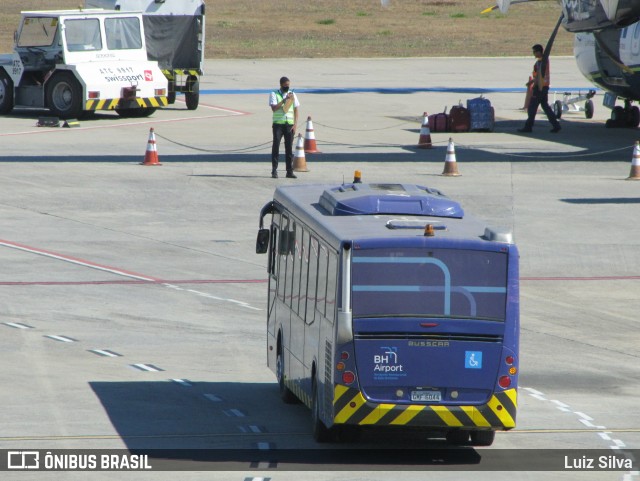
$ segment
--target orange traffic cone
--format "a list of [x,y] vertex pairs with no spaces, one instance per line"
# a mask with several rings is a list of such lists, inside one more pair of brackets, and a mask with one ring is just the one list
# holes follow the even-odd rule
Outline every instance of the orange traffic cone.
[[462,175],[458,172],[454,143],[450,137],[447,149],[444,168],[442,175],[447,176],[458,176]]
[[158,156],[155,136],[154,129],[150,128],[149,136],[146,150],[144,160],[140,165],[162,165],[159,161]]
[[420,148],[432,148],[432,143],[429,126],[428,119],[428,113],[424,111],[422,125],[421,127],[419,141],[417,147]]
[[631,168],[629,176],[626,180],[640,180],[640,142],[636,141],[634,148]]
[[306,130],[305,134],[304,143],[304,153],[321,153],[317,148],[316,141],[311,117],[309,116],[307,120]]
[[301,134],[298,134],[298,138],[295,150],[293,162],[293,170],[299,172],[307,172],[309,171],[307,167],[304,148],[304,140]]

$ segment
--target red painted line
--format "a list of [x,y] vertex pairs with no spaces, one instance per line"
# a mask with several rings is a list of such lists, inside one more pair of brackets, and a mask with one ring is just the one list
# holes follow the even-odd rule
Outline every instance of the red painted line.
[[523,281],[606,281],[629,280],[640,280],[640,276],[596,276],[592,277],[521,277],[520,280]]
[[250,279],[242,280],[233,279],[229,280],[159,280],[155,281],[133,280],[89,281],[0,281],[0,286],[28,286],[37,285],[48,286],[85,285],[143,285],[166,284],[221,284],[259,284],[266,283],[268,280],[256,279]]

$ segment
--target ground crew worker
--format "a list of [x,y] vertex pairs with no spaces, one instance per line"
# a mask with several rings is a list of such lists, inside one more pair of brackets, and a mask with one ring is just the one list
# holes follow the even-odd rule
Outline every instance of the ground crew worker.
[[282,137],[284,137],[285,143],[286,169],[286,178],[297,178],[293,172],[293,142],[298,119],[298,111],[299,103],[296,94],[290,90],[290,80],[286,77],[280,78],[280,89],[272,92],[271,91],[269,103],[273,113],[272,132],[273,130],[272,157],[272,178],[278,178],[277,170],[278,166],[280,145]]
[[533,68],[532,79],[526,84],[528,88],[532,87],[531,99],[528,108],[528,117],[526,122],[524,128],[518,129],[519,132],[532,132],[532,128],[534,123],[536,114],[539,106],[541,106],[549,121],[552,125],[551,133],[558,133],[561,129],[560,124],[548,102],[548,94],[550,83],[550,67],[548,57],[544,57],[544,50],[541,44],[535,44],[532,48],[536,61]]

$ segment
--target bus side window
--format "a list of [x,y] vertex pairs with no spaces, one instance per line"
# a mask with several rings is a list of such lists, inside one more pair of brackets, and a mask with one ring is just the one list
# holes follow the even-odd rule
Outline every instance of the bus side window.
[[326,247],[321,245],[320,248],[318,270],[317,300],[316,307],[317,311],[323,316],[325,315],[326,289],[327,285],[327,276],[328,252]]
[[278,262],[279,263],[278,270],[278,298],[285,302],[286,269],[288,248],[283,246],[288,246],[288,226],[289,220],[287,216],[283,214],[279,239]]
[[299,311],[300,298],[302,287],[301,275],[303,258],[303,232],[301,224],[296,224],[295,233],[294,252],[293,250],[294,262],[293,279],[291,285],[292,285],[291,302],[292,311],[298,315]]
[[298,312],[300,317],[304,320],[306,312],[307,292],[309,264],[309,233],[307,229],[303,230],[301,255],[302,255],[300,282],[299,301],[299,307]]
[[310,242],[310,246],[308,254],[309,259],[308,274],[307,302],[306,307],[306,323],[311,324],[314,322],[317,292],[316,294],[318,270],[319,244],[315,238],[311,237]]
[[290,247],[287,257],[286,275],[285,302],[289,307],[292,307],[293,301],[294,286],[298,286],[298,283],[294,281],[294,268],[296,261],[296,255],[295,248],[291,248],[295,244],[296,222],[291,219],[288,235],[289,247]]
[[276,212],[273,216],[271,228],[271,235],[269,249],[268,253],[269,259],[268,264],[269,272],[273,277],[277,277],[277,262],[278,258],[277,255],[279,244],[279,234],[280,214]]
[[329,255],[327,278],[326,307],[326,317],[332,324],[335,318],[336,306],[336,293],[338,273],[338,268],[337,255],[332,252]]

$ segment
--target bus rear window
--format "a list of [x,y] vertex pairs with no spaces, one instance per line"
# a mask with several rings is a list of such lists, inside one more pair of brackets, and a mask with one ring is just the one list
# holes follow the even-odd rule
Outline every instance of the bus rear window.
[[427,250],[414,248],[386,249],[366,249],[354,251],[352,271],[353,317],[406,316],[504,320],[506,307],[507,263],[507,253],[476,250],[442,249]]

